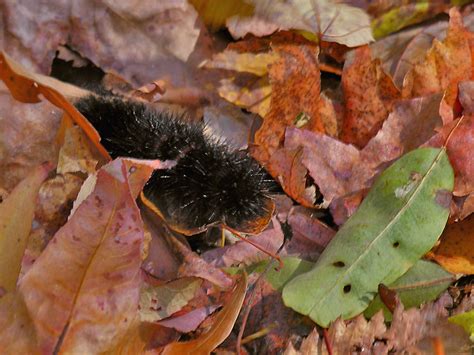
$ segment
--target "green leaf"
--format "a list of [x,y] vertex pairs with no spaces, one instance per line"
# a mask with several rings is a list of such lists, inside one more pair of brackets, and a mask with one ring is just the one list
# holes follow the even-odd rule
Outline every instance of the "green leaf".
[[266,276],[266,280],[270,283],[275,290],[281,291],[286,284],[295,277],[311,270],[314,265],[314,263],[307,261],[301,259],[296,257],[286,257],[281,259],[284,264],[283,268],[279,270],[276,270],[273,268],[269,270]]
[[[423,260],[419,260],[418,262],[396,281],[388,286],[389,289],[396,291],[405,308],[416,307],[424,303],[434,300],[455,280],[454,276],[435,263]],[[383,310],[386,321],[391,321],[393,315],[382,302],[379,295],[377,295],[363,314],[369,318],[371,317],[381,309]]]
[[453,316],[448,319],[451,322],[457,324],[461,326],[465,329],[465,331],[469,333],[471,341],[474,341],[474,310],[471,310],[471,311]]
[[420,148],[405,155],[384,171],[374,184],[368,195],[354,215],[346,222],[329,244],[312,270],[291,280],[283,289],[283,299],[286,305],[298,312],[307,315],[317,323],[324,327],[340,316],[347,319],[361,313],[375,296],[379,283],[389,285],[402,275],[433,246],[444,229],[449,213],[450,198],[454,180],[454,174],[444,149]]

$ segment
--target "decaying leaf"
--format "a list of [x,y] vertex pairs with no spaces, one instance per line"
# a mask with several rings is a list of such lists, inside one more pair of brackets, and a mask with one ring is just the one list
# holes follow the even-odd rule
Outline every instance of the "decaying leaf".
[[345,117],[341,135],[342,140],[347,143],[351,143],[362,149],[368,142],[378,131],[389,114],[392,110],[395,102],[400,97],[400,93],[389,76],[383,71],[380,60],[371,58],[371,52],[368,46],[363,46],[353,51],[351,56],[346,59],[342,79],[342,85],[344,93],[345,103]]
[[449,214],[449,204],[438,203],[438,195],[451,191],[454,177],[445,151],[440,149],[416,149],[404,156],[386,170],[377,180],[366,198],[355,214],[345,223],[322,254],[313,270],[296,278],[286,285],[283,291],[283,298],[286,305],[301,313],[308,315],[320,325],[326,326],[340,316],[349,318],[363,311],[373,297],[380,283],[389,284],[393,282],[404,273],[425,253],[433,246],[443,230]]
[[[243,37],[247,32],[255,33],[254,28],[260,29],[257,34],[261,36],[272,33],[278,30],[286,30],[290,29],[301,30],[320,36],[320,39],[329,42],[336,42],[351,47],[359,46],[373,41],[368,15],[361,9],[346,4],[328,0],[293,0],[289,1],[259,0],[252,0],[248,2],[255,6],[253,15],[254,21],[241,22],[239,27],[235,23],[230,28],[235,37]],[[264,28],[268,33],[261,32]]]
[[[39,347],[45,351],[51,352],[55,348],[64,351],[91,352],[104,351],[114,345],[126,332],[137,311],[139,295],[139,270],[141,262],[140,253],[143,240],[143,227],[137,206],[128,186],[129,172],[120,158],[103,167],[97,174],[97,182],[92,193],[87,196],[74,213],[66,225],[61,228],[22,280],[19,290],[35,327]],[[143,178],[142,185],[147,181]]]
[[59,174],[74,173],[82,173],[88,175],[95,172],[98,161],[97,157],[94,156],[94,149],[91,147],[87,137],[78,126],[72,126],[66,130],[65,134],[64,143],[60,149],[58,162],[57,173]]
[[270,100],[272,89],[267,77],[263,77],[249,83],[239,84],[237,79],[231,78],[221,80],[218,90],[219,95],[226,100],[246,109],[263,117],[267,115],[270,109]]
[[[240,241],[232,245],[226,246],[222,248],[217,248],[206,252],[202,254],[202,258],[210,265],[217,267],[227,267],[242,263],[246,265],[252,264],[260,261],[269,256],[244,241]],[[284,241],[284,236],[279,222],[274,217],[272,220],[272,227],[265,230],[258,235],[249,237],[251,241],[257,244],[267,251],[272,253],[276,253]]]
[[19,64],[15,62],[4,53],[0,53],[0,77],[9,89],[13,97],[18,100],[25,103],[36,103],[41,101],[40,95],[44,96],[47,100],[59,108],[65,111],[72,120],[80,127],[105,159],[110,159],[110,155],[100,143],[100,138],[95,130],[92,126],[75,108],[62,94],[65,90],[70,98],[80,97],[88,94],[88,91],[79,88],[59,81],[53,78],[47,77],[29,72]]
[[[463,196],[471,194],[474,190],[474,160],[471,153],[474,143],[474,115],[466,115],[447,124],[440,129],[438,134],[431,138],[427,143],[427,146],[440,147],[444,145],[447,140],[446,150],[455,173],[455,183],[453,193],[456,196]],[[449,140],[447,141],[448,136]]]
[[5,4],[5,12],[9,14],[8,20],[2,23],[2,28],[9,36],[2,37],[2,48],[16,54],[16,60],[20,59],[31,69],[47,73],[58,46],[65,43],[73,47],[104,69],[117,72],[127,78],[142,82],[149,82],[170,71],[170,62],[177,59],[185,62],[193,51],[201,31],[194,8],[184,0],[162,3],[143,3],[139,5],[127,3],[97,3],[93,1],[85,1],[80,4],[51,3],[40,5],[33,1],[20,4],[15,2]]
[[433,41],[433,45],[426,55],[424,61],[416,65],[409,71],[404,79],[402,93],[403,97],[407,98],[427,95],[444,91],[451,85],[448,101],[452,103],[455,99],[457,94],[457,82],[471,77],[472,68],[469,38],[470,34],[463,25],[461,16],[458,10],[454,8],[450,10],[450,23],[446,39],[441,42],[436,39]]
[[61,115],[61,111],[48,102],[43,102],[35,104],[23,104],[13,98],[4,84],[0,82],[0,186],[4,189],[10,191],[38,165],[48,160],[54,165],[57,160],[57,154],[59,147],[52,143],[54,139]]
[[270,109],[264,120],[263,124],[257,132],[255,138],[256,147],[253,154],[261,163],[266,163],[274,152],[281,146],[286,127],[295,126],[298,115],[303,114],[307,117],[303,125],[307,130],[323,132],[325,128],[319,118],[318,106],[320,90],[320,74],[317,56],[318,52],[317,45],[306,40],[306,43],[297,45],[290,43],[279,43],[272,46],[274,51],[278,54],[279,60],[271,66],[269,74],[272,91]]
[[183,278],[158,286],[148,286],[141,291],[139,308],[140,306],[140,320],[148,322],[155,322],[168,317],[180,310],[193,298],[198,288],[200,287],[202,280],[195,278]]
[[462,221],[448,225],[443,233],[439,245],[430,253],[430,257],[432,258],[450,272],[456,274],[474,274],[474,215],[471,215]]
[[232,291],[232,297],[225,305],[214,320],[214,323],[210,330],[192,341],[171,343],[165,347],[163,354],[168,355],[174,354],[178,355],[185,354],[208,354],[224,341],[230,333],[233,327],[242,306],[246,292],[247,286],[247,277],[244,273]]
[[15,291],[17,282],[21,267],[21,262],[28,240],[32,224],[38,192],[42,183],[46,178],[52,167],[48,162],[39,166],[26,178],[21,182],[15,188],[9,195],[7,199],[0,204],[0,299],[5,293]]
[[226,50],[215,55],[210,61],[207,61],[202,65],[206,68],[222,69],[233,70],[239,72],[245,72],[257,75],[258,76],[265,76],[268,72],[268,67],[273,64],[278,60],[278,54],[274,52],[260,53],[239,53],[231,49],[232,50]]

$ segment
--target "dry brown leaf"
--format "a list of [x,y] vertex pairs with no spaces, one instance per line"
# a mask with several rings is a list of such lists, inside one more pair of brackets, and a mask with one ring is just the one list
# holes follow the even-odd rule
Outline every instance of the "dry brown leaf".
[[301,206],[296,206],[290,211],[288,218],[288,223],[291,227],[293,235],[290,241],[285,246],[282,252],[282,255],[294,255],[306,260],[316,260],[335,234],[336,232],[318,219],[317,218],[317,213],[312,210],[304,208]]
[[246,82],[241,84],[238,78],[221,79],[220,84],[217,90],[220,96],[230,102],[236,105],[244,108],[253,113],[255,113],[263,117],[267,115],[270,109],[270,100],[272,89],[267,77],[259,78],[250,83]]
[[[308,41],[305,43],[296,45],[290,42],[286,43],[276,43],[272,45],[273,50],[278,54],[280,59],[271,66],[269,74],[272,91],[270,109],[264,120],[263,124],[256,134],[255,139],[255,148],[253,154],[261,163],[266,164],[271,156],[282,144],[286,127],[296,126],[294,125],[313,131],[324,132],[324,127],[319,117],[320,74],[317,56],[319,48],[312,42]],[[299,123],[297,119],[299,115],[304,115],[304,120]]]
[[361,151],[352,145],[343,143],[335,139],[325,135],[295,128],[288,128],[286,132],[284,149],[292,149],[303,147],[302,162],[319,188],[327,205],[335,199],[361,191],[371,186],[373,178],[383,169],[386,164],[420,145],[435,134],[434,128],[442,124],[438,112],[440,98],[439,94],[426,97],[402,101],[396,104],[394,109],[385,122],[380,130]]
[[441,92],[448,89],[446,101],[452,106],[457,96],[457,82],[471,77],[472,73],[472,67],[471,52],[469,40],[471,33],[467,31],[463,25],[461,15],[457,9],[454,8],[450,10],[450,22],[446,39],[441,42],[435,38],[431,48],[426,55],[423,61],[413,67],[406,75],[403,83],[402,94],[403,98],[408,98],[427,95]]
[[238,52],[231,49],[227,49],[222,52],[214,55],[212,59],[203,63],[202,66],[206,68],[221,69],[231,70],[239,72],[244,72],[254,74],[258,76],[263,76],[268,74],[269,66],[275,63],[278,59],[278,54],[275,52],[258,53]]
[[29,237],[27,248],[25,251],[25,255],[22,261],[21,277],[27,272],[52,238],[59,228],[65,224],[69,215],[72,205],[78,194],[84,181],[82,177],[77,176],[73,174],[67,174],[63,175],[58,175],[44,182],[41,187],[38,196],[37,207],[35,211],[35,217],[32,230]]
[[48,163],[44,163],[31,172],[30,175],[21,182],[15,188],[0,205],[0,297],[6,293],[15,291],[17,282],[21,267],[21,262],[28,240],[32,224],[38,192],[43,181],[45,180],[53,166]]
[[[237,243],[220,248],[213,249],[202,254],[201,257],[211,265],[215,267],[228,267],[241,264],[249,265],[268,259],[268,255],[260,251],[245,241],[238,241]],[[274,217],[272,220],[272,227],[267,229],[258,235],[254,236],[248,237],[251,241],[257,244],[270,253],[276,253],[282,244],[284,239],[283,230],[282,232],[280,224]]]
[[0,299],[0,350],[6,354],[28,354],[37,355],[42,354],[37,344],[36,334],[32,320],[27,308],[21,296],[17,295],[17,291],[6,295]]
[[178,255],[183,259],[179,269],[179,277],[190,276],[195,276],[207,280],[223,289],[227,289],[231,287],[233,283],[232,278],[230,277],[220,269],[210,265],[204,259],[200,257],[181,241],[172,235],[170,235],[168,239],[174,250],[176,255]]
[[214,323],[209,331],[201,335],[192,341],[172,343],[166,346],[163,352],[164,355],[170,355],[174,354],[178,355],[191,354],[207,355],[225,340],[231,332],[237,319],[245,297],[247,286],[247,276],[243,274],[232,291],[232,296],[215,318]]
[[63,90],[60,92],[56,89],[67,89],[68,97],[72,98],[87,95],[88,92],[71,85],[66,84],[52,78],[28,72],[22,66],[15,62],[4,53],[0,53],[0,77],[8,87],[13,97],[18,100],[25,103],[35,103],[40,102],[40,95],[42,95],[50,102],[67,113],[70,118],[80,127],[105,159],[110,159],[110,155],[100,143],[100,138],[98,134],[92,126],[62,94]]
[[430,253],[430,258],[432,258],[448,271],[454,274],[474,274],[474,215],[472,215],[462,221],[452,224],[448,224],[443,233],[440,240],[440,244]]
[[5,3],[3,11],[9,14],[2,24],[2,47],[30,69],[48,73],[58,45],[66,43],[74,48],[105,70],[118,72],[130,81],[145,83],[167,74],[179,67],[179,60],[185,62],[193,51],[201,31],[201,26],[196,22],[197,14],[193,7],[184,0],[161,2],[130,3],[126,2],[98,2],[90,0],[72,4],[59,2],[51,2],[40,4],[34,1],[26,1],[22,3],[12,2]]
[[[383,314],[379,311],[369,322],[361,315],[349,321],[336,320],[328,330],[328,339],[334,354],[348,354],[363,348],[368,353],[380,354],[395,353],[425,354],[433,351],[432,341],[434,337],[438,337],[444,345],[447,354],[469,354],[470,343],[467,336],[460,327],[448,323],[448,312],[446,308],[452,306],[452,298],[446,293],[437,301],[425,305],[420,309],[412,308],[406,311],[401,303],[395,309],[392,322],[388,330],[384,322]],[[300,350],[295,352],[294,347],[287,350],[287,354],[311,354],[324,355],[328,354],[324,341],[314,332],[303,342]],[[317,351],[308,353],[308,349],[317,349]]]
[[[126,170],[125,165],[120,158],[103,167],[97,174],[97,182],[92,193],[84,199],[66,225],[61,228],[22,280],[19,289],[35,327],[39,346],[43,351],[50,352],[55,348],[66,352],[92,352],[105,351],[115,344],[126,332],[137,311],[139,291],[140,252],[143,240],[143,227],[137,206],[128,186],[128,175],[133,173]],[[142,179],[143,186],[147,179]]]
[[0,186],[9,191],[30,173],[33,168],[45,161],[49,161],[54,164],[57,160],[58,146],[54,144],[54,138],[59,122],[61,112],[48,102],[44,102],[36,104],[23,104],[12,98],[6,87],[0,82]]
[[370,50],[368,46],[363,46],[353,51],[351,56],[346,59],[342,76],[342,85],[345,101],[345,112],[344,123],[342,127],[341,140],[347,143],[351,143],[360,148],[364,147],[372,137],[374,137],[393,108],[396,100],[400,98],[400,93],[389,76],[383,72],[381,63],[379,59],[372,59]]
[[[474,160],[472,154],[472,149],[474,149],[474,115],[466,115],[442,127],[439,131],[439,133],[427,142],[427,146],[440,147],[444,145],[449,135],[450,137],[446,147],[449,158],[455,174],[455,178],[453,194],[456,196],[463,196],[468,195],[474,192]],[[451,134],[451,130],[458,125],[456,129]]]
[[57,174],[76,173],[82,173],[88,175],[95,172],[98,160],[94,155],[95,150],[91,146],[89,140],[80,127],[76,126],[68,127],[65,132],[64,143],[61,148],[59,154],[57,170]]
[[300,146],[299,148],[289,149],[280,148],[273,153],[267,165],[267,169],[275,178],[280,184],[286,194],[304,206],[309,207],[314,207],[316,200],[316,191],[314,186],[306,186],[308,170],[303,166],[302,161],[303,150]]

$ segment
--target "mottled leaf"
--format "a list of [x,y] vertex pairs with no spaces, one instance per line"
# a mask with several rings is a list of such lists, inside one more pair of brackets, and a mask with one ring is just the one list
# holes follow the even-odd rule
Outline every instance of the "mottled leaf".
[[[117,159],[99,170],[94,190],[83,201],[66,224],[57,233],[23,279],[19,289],[36,329],[39,347],[44,351],[49,352],[56,348],[63,351],[88,353],[106,350],[112,346],[126,333],[131,322],[135,317],[138,307],[141,258],[140,254],[143,241],[143,227],[137,206],[128,186],[130,173],[121,159]],[[143,177],[141,184],[145,184],[147,179]]]
[[319,118],[318,106],[320,90],[320,74],[318,60],[318,50],[316,45],[308,40],[301,44],[285,43],[277,43],[272,46],[273,50],[277,53],[280,59],[271,66],[269,75],[272,88],[270,109],[264,120],[263,124],[255,135],[255,142],[256,146],[253,155],[262,163],[266,163],[274,152],[281,146],[286,128],[295,125],[298,115],[303,113],[307,118],[302,126],[308,130],[321,132],[325,130]]
[[351,143],[360,148],[364,147],[367,143],[378,131],[389,114],[392,110],[395,102],[400,97],[400,93],[389,76],[383,72],[380,60],[371,58],[371,52],[368,46],[364,46],[354,50],[346,60],[344,67],[342,78],[342,85],[345,101],[345,115],[341,135],[341,139],[347,143]]

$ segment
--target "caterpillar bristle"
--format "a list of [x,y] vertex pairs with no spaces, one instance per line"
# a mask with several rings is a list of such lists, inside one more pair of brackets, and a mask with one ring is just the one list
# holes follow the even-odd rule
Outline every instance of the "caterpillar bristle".
[[143,103],[114,96],[101,96],[91,95],[80,100],[75,104],[78,109],[97,130],[101,138],[101,142],[113,158],[121,156],[146,159],[177,160],[177,164],[171,169],[155,171],[144,189],[144,194],[161,212],[163,216],[173,224],[185,229],[193,229],[216,224],[224,224],[238,231],[251,232],[255,230],[255,225],[263,221],[268,221],[273,211],[273,203],[269,195],[275,189],[276,183],[260,165],[245,152],[231,149],[220,140],[205,134],[203,123],[191,123],[165,112],[158,112]]

